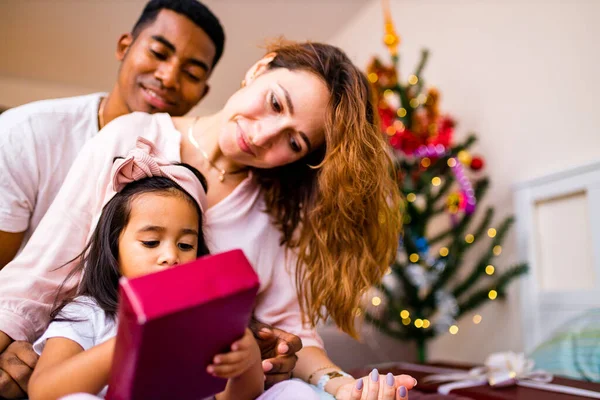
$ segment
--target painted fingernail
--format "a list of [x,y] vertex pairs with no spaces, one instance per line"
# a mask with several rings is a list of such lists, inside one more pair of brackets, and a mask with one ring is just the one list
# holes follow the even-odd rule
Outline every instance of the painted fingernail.
[[413,378],[414,382],[413,388],[414,387],[416,387],[418,382],[417,381],[417,380]]
[[398,389],[398,393],[400,397],[405,397],[407,395],[407,391],[406,387],[402,386]]
[[220,362],[220,358],[219,356],[215,356],[214,360],[214,364],[219,364]]
[[207,368],[207,372],[210,374],[213,374],[214,372],[214,368],[212,366],[208,366]]
[[386,382],[388,386],[394,386],[394,380],[395,382],[394,375],[392,373],[388,373],[386,377]]
[[377,369],[373,369],[370,375],[372,381],[374,382],[378,382],[379,376],[378,370]]
[[359,379],[356,384],[356,389],[360,391],[361,389],[362,391],[363,385],[363,380],[361,379]]

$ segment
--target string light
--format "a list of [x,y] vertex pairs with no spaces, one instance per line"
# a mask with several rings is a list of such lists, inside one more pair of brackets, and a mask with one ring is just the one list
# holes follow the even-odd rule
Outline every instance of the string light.
[[426,319],[423,319],[423,328],[426,329],[430,327],[430,321]]
[[413,202],[416,200],[417,196],[413,193],[409,193],[406,198],[407,198],[407,201],[412,203]]
[[417,76],[413,74],[408,77],[408,83],[412,85],[413,85],[417,84],[419,80]]
[[457,325],[453,325],[449,327],[449,332],[454,335],[456,335],[457,334],[459,329]]
[[404,108],[399,108],[397,111],[397,113],[398,117],[402,118],[406,116],[407,114],[407,110]]
[[499,245],[495,245],[493,249],[493,253],[495,256],[499,256],[500,255],[502,251],[502,247]]
[[417,96],[419,103],[424,104],[426,103],[427,99],[427,95],[426,95],[423,93],[421,93],[421,94]]
[[374,296],[371,301],[374,306],[379,306],[381,303],[381,298],[377,297],[379,296]]
[[393,136],[396,132],[396,128],[392,125],[386,128],[386,132],[389,136]]
[[389,89],[386,89],[384,92],[384,96],[388,97],[392,95],[393,95],[393,91]]
[[464,164],[466,165],[470,165],[472,158],[470,154],[466,151],[464,150],[462,150],[458,152],[457,156],[459,161]]
[[494,238],[495,237],[497,233],[496,229],[492,228],[490,228],[487,233],[490,238]]
[[418,328],[422,328],[423,326],[423,320],[421,319],[416,319],[414,323],[415,327]]
[[400,317],[403,319],[407,319],[410,315],[409,311],[407,310],[402,310],[400,313]]
[[469,244],[473,243],[475,238],[474,239],[474,235],[470,234],[467,234],[465,237],[465,242]]
[[432,185],[437,187],[441,185],[441,178],[437,177],[433,177],[435,178],[432,178]]
[[412,99],[411,99],[409,103],[412,108],[416,108],[419,106],[419,102],[418,99],[414,98]]
[[405,125],[401,122],[403,121],[396,120],[393,125],[396,130],[402,132],[405,130]]
[[442,247],[439,251],[440,256],[445,257],[449,254],[449,249],[446,247]]
[[490,290],[488,294],[488,296],[490,300],[494,300],[496,299],[498,294],[496,290]]
[[421,165],[425,168],[429,167],[431,164],[431,160],[427,157],[426,157],[421,160]]
[[409,256],[409,260],[413,263],[417,263],[419,260],[419,255],[417,253],[413,253]]
[[485,269],[486,274],[491,276],[492,275],[493,275],[495,271],[495,267],[492,265],[487,265]]
[[456,166],[457,162],[455,158],[449,158],[447,162],[447,165],[452,168]]
[[375,73],[373,72],[368,74],[368,78],[371,83],[376,83],[378,80],[378,75]]
[[477,314],[473,316],[473,323],[475,324],[479,324],[482,320],[482,316],[478,314]]
[[410,325],[411,321],[411,319],[409,318],[404,318],[406,319],[402,319],[402,321],[403,325],[407,326]]

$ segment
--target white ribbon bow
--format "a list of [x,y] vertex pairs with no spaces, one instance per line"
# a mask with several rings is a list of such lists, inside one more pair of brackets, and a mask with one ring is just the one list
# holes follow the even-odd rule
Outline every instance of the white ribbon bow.
[[438,393],[447,395],[453,390],[470,387],[481,386],[488,384],[492,387],[502,387],[514,385],[575,395],[591,397],[600,399],[600,393],[551,383],[553,375],[541,370],[534,370],[534,361],[526,358],[524,353],[502,352],[492,354],[487,358],[483,367],[477,367],[465,372],[458,372],[430,375],[424,379],[429,382],[451,382],[438,387]]

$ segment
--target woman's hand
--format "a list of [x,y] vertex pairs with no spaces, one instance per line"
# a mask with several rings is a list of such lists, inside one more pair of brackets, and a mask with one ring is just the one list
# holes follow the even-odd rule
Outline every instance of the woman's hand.
[[257,343],[251,331],[247,327],[244,336],[231,345],[231,352],[217,355],[213,358],[213,363],[207,367],[207,372],[215,376],[228,379],[238,377],[248,370],[254,365],[261,362],[261,354]]
[[348,383],[340,386],[336,393],[335,398],[338,400],[404,400],[408,399],[408,390],[412,389],[416,383],[415,379],[407,375],[401,375],[395,376],[390,373],[386,375],[380,375],[375,368],[369,376],[364,377],[352,383]]

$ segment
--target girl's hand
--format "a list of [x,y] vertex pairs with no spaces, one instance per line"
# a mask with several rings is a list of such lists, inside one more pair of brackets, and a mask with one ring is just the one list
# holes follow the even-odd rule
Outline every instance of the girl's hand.
[[244,336],[231,345],[231,352],[217,355],[213,358],[213,363],[207,367],[207,372],[215,376],[228,379],[238,377],[248,370],[254,365],[261,362],[261,354],[257,343],[251,331],[247,327]]
[[408,390],[413,388],[416,383],[415,379],[407,375],[401,375],[395,376],[390,373],[381,376],[375,368],[369,376],[364,377],[358,380],[354,383],[348,383],[340,386],[336,393],[335,398],[338,400],[408,400]]

